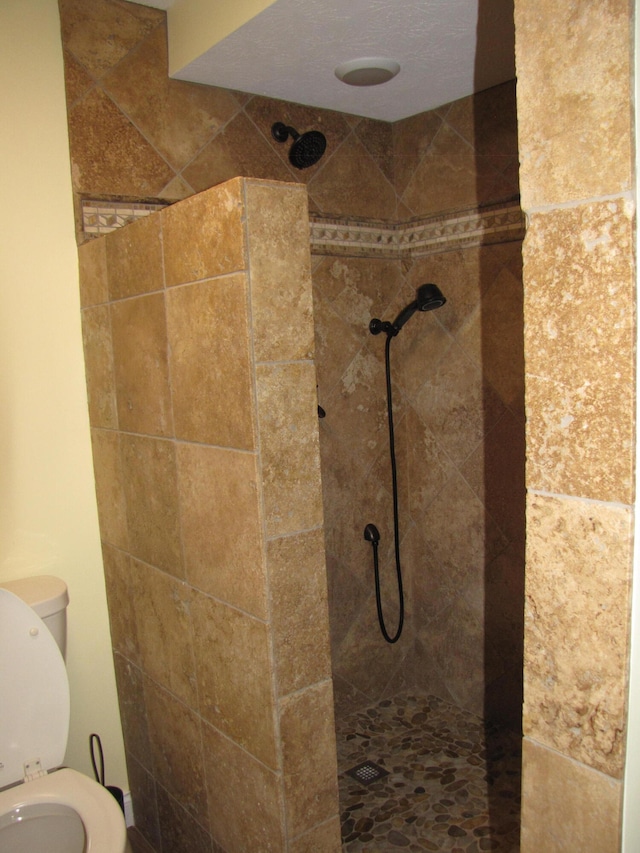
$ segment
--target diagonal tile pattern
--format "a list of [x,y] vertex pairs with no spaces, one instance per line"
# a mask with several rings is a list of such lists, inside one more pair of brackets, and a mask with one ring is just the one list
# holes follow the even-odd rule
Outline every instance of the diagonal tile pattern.
[[[338,710],[344,712],[381,698],[404,685],[417,687],[480,715],[490,710],[517,726],[521,689],[516,659],[522,643],[522,578],[524,498],[522,380],[522,341],[518,339],[516,317],[522,315],[522,299],[518,284],[518,242],[437,253],[410,261],[324,257],[314,269],[319,394],[328,415],[320,423],[324,498],[329,564],[334,669]],[[390,658],[376,623],[370,547],[362,538],[365,523],[375,523],[380,531],[384,603],[392,614],[397,596],[392,552],[392,506],[384,380],[384,341],[368,333],[368,320],[372,315],[390,319],[413,298],[414,287],[423,281],[437,281],[449,300],[441,310],[413,318],[391,346],[402,549],[407,617],[404,636]],[[494,575],[504,579],[500,584],[487,583]]]
[[[311,213],[394,222],[445,210],[518,198],[517,159],[514,86],[510,84],[461,100],[454,109],[442,108],[392,124],[168,78],[166,18],[163,12],[118,0],[60,0],[74,188],[77,197],[178,200],[239,175],[307,184]],[[275,142],[270,133],[275,120],[303,131],[315,127],[327,137],[327,152],[319,163],[303,171],[292,167],[287,158],[288,146]]]

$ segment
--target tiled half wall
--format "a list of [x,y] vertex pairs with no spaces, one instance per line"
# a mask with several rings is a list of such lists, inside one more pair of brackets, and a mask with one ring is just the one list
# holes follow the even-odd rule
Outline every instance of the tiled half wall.
[[339,851],[340,841],[315,378],[307,200],[303,187],[236,179],[80,247],[83,326],[98,503],[115,659],[129,773],[137,826],[158,850],[293,851]]

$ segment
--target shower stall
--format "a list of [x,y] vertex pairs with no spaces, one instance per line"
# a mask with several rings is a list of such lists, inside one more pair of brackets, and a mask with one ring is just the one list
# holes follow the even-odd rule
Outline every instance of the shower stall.
[[[339,733],[360,713],[414,703],[425,696],[431,720],[467,712],[478,725],[517,721],[520,706],[522,569],[522,392],[519,216],[510,225],[508,242],[495,242],[496,222],[505,217],[504,207],[474,215],[478,232],[469,245],[410,258],[356,256],[325,233],[309,245],[306,190],[303,186],[238,178],[80,247],[84,335],[96,481],[117,677],[136,822],[153,844],[200,850],[212,838],[226,850],[340,850],[335,716]],[[394,388],[399,517],[406,596],[406,625],[396,644],[388,645],[378,630],[373,577],[363,525],[374,517],[381,528],[381,604],[392,623],[398,616],[393,571],[392,503],[383,353],[368,325],[374,314],[390,320],[411,310],[419,283],[440,281],[448,299],[395,337]],[[389,764],[382,748],[369,759]]]
[[[316,365],[322,406],[326,411],[320,430],[334,674],[337,707],[346,712],[407,687],[425,690],[472,712],[517,725],[520,704],[524,478],[521,265],[518,241],[437,252],[406,262],[382,259],[322,257],[313,268]],[[382,599],[392,625],[397,623],[391,474],[388,446],[383,342],[368,333],[370,317],[380,314],[390,322],[413,297],[417,284],[436,280],[447,294],[447,304],[408,326],[394,340],[393,380],[400,529],[407,601],[407,626],[395,649],[385,645],[378,630],[370,547],[361,534],[367,522],[379,525]]]
[[[403,260],[325,256],[313,259],[317,375],[326,417],[319,422],[332,654],[344,850],[398,849],[421,840],[445,850],[458,843],[473,844],[490,834],[493,850],[517,849],[524,577],[524,433],[522,327],[521,248],[515,229],[506,242],[443,246]],[[447,302],[404,325],[419,304],[422,282],[437,282]],[[390,348],[396,476],[389,451],[385,358]],[[386,641],[378,626],[375,577],[371,549],[377,530],[382,618],[393,645]],[[386,776],[366,786],[349,775],[361,765],[372,775],[381,767]],[[397,544],[401,547],[402,582],[406,613],[403,625],[397,580]],[[494,790],[477,795],[487,777],[497,784]]]
[[[338,851],[342,831],[361,833],[348,844],[366,843],[366,831],[340,820],[336,734],[370,747],[362,757],[394,774],[389,755],[419,753],[435,736],[423,719],[463,719],[478,744],[496,722],[518,728],[521,708],[524,491],[521,240],[514,84],[509,83],[393,125],[167,79],[166,22],[161,12],[106,0],[84,6],[65,0],[59,5],[69,80],[69,137],[79,221],[83,327],[95,474],[117,680],[136,824],[157,849],[209,851],[213,842],[226,850]],[[408,323],[393,341],[393,394],[398,514],[405,606],[402,635],[389,645],[379,631],[371,548],[362,533],[368,523],[378,528],[381,608],[391,631],[398,624],[392,484],[387,429],[384,340],[368,331],[372,318],[393,322],[427,281],[440,287],[448,302]],[[101,220],[120,217],[100,214],[99,201],[172,201],[169,207],[92,241]],[[362,737],[365,717],[383,726],[411,710],[417,726],[408,753]],[[117,36],[118,54],[103,50],[104,25]],[[458,785],[446,758],[440,764],[443,786]]]

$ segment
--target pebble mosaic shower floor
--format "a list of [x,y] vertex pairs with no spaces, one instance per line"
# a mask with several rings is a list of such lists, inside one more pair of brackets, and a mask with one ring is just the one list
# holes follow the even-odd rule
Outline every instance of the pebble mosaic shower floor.
[[[448,851],[452,853],[474,853],[478,852],[519,853],[521,738],[512,732],[484,724],[481,719],[435,697],[406,694],[382,702],[364,711],[352,713],[337,723],[340,802],[344,853],[387,853],[391,851]],[[374,762],[389,774],[365,785],[347,772],[365,762]]]

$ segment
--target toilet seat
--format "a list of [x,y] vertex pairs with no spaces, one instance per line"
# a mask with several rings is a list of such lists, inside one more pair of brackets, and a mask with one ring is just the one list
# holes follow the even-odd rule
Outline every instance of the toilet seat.
[[46,850],[48,834],[54,834],[53,824],[62,825],[69,819],[74,845],[79,837],[71,811],[81,819],[83,840],[77,853],[124,853],[127,848],[125,822],[118,803],[107,789],[83,774],[68,768],[57,769],[63,762],[68,736],[70,703],[68,678],[64,661],[52,634],[34,610],[20,598],[6,589],[0,587],[0,683],[3,689],[0,704],[0,851],[25,850],[19,836],[42,833],[44,842],[33,846],[33,841],[27,841],[27,848]]
[[[109,791],[90,778],[69,768],[63,768],[47,775],[13,787],[0,792],[0,849],[7,850],[2,841],[3,826],[7,826],[11,821],[11,816],[17,809],[42,804],[65,806],[76,812],[87,831],[85,843],[77,853],[123,853],[126,849],[126,828],[119,805]],[[69,853],[77,852],[69,849]]]
[[61,765],[63,761],[68,737],[70,706],[68,678],[64,661],[54,638],[40,617],[18,596],[4,588],[0,588],[0,683],[2,687],[2,700],[0,704],[0,788],[31,778]]

